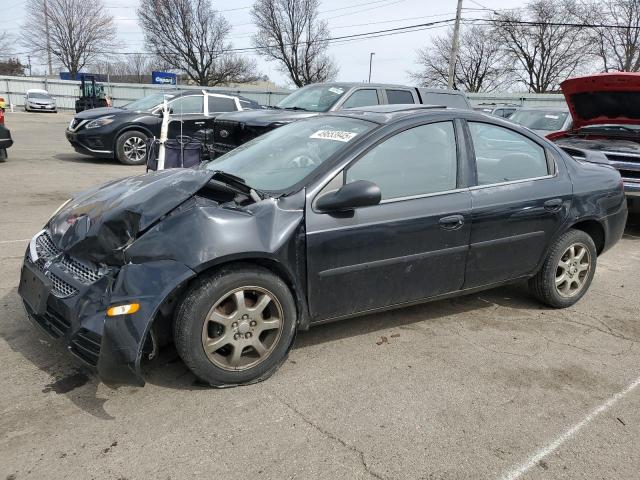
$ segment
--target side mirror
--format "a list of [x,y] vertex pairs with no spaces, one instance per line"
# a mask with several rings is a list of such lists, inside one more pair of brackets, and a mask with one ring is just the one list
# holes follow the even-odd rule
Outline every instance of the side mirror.
[[340,211],[351,210],[355,208],[376,205],[380,203],[381,199],[381,190],[375,183],[363,180],[359,180],[351,183],[347,183],[338,190],[324,194],[316,202],[316,208],[323,212],[334,211]]

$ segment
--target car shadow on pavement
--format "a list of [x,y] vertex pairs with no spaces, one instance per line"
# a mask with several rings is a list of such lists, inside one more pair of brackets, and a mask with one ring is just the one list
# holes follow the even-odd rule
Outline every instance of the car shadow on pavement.
[[[482,309],[495,309],[497,305],[517,309],[537,310],[545,307],[529,297],[525,282],[497,288],[477,294],[464,296],[446,300],[441,300],[379,313],[370,314],[316,326],[307,331],[298,332],[293,349],[302,350],[308,347],[347,338],[373,334],[388,335],[388,331],[413,329],[412,325],[421,322],[429,326],[448,324],[457,324],[460,320],[459,316]],[[143,367],[145,379],[149,384],[178,390],[206,389],[211,387],[200,382],[196,378],[181,360],[173,345],[169,345],[160,349],[159,355]]]
[[[79,408],[88,413],[100,419],[111,420],[115,419],[103,407],[108,398],[100,398],[97,393],[98,386],[100,382],[98,378],[78,360],[69,354],[61,343],[51,337],[29,321],[22,307],[16,287],[4,295],[0,300],[5,316],[4,320],[0,326],[0,336],[7,344],[12,351],[19,354],[49,376],[49,380],[41,385],[33,385],[35,390],[40,390],[42,395],[49,395],[54,394],[63,395]],[[40,375],[35,374],[32,378],[39,379]]]
[[59,153],[52,156],[53,158],[67,162],[75,163],[98,164],[108,164],[123,165],[113,158],[95,158],[90,156],[84,155],[77,153]]

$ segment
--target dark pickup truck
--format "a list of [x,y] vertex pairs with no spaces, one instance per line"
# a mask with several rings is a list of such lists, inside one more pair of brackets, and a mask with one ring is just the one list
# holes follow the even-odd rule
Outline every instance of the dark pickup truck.
[[387,104],[428,104],[461,109],[472,109],[464,93],[458,91],[439,89],[421,88],[398,85],[366,83],[345,83],[341,82],[312,84],[297,90],[282,100],[278,105],[268,109],[240,112],[233,112],[220,115],[214,120],[214,143],[213,147],[216,157],[223,154],[269,131],[294,121],[325,113],[338,111],[344,109]]

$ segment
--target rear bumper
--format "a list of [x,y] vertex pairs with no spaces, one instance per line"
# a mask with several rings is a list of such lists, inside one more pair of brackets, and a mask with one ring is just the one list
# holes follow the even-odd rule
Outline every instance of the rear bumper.
[[[129,264],[116,271],[112,271],[92,283],[81,282],[61,267],[59,261],[32,263],[28,251],[22,266],[20,292],[29,319],[85,364],[96,371],[103,382],[113,385],[145,385],[141,364],[152,324],[160,307],[168,295],[195,274],[187,267],[174,261],[161,261],[142,264]],[[30,291],[36,287],[26,281],[31,275],[43,275],[52,281],[52,287],[45,290],[46,306],[38,315],[27,299],[34,301]],[[140,308],[135,314],[106,317],[106,310],[112,305],[135,302],[140,304]]]
[[622,202],[618,211],[607,216],[601,219],[601,223],[605,230],[605,242],[604,247],[601,253],[607,250],[616,244],[623,236],[626,225],[628,213],[627,202]]

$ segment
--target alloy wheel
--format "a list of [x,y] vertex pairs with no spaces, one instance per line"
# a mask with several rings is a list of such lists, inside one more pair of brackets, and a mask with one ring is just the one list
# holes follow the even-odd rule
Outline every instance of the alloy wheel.
[[567,298],[575,296],[582,291],[585,286],[592,267],[591,255],[587,246],[581,243],[576,243],[569,246],[565,251],[561,257],[556,270],[555,285],[557,290],[560,295]]
[[129,161],[134,162],[140,162],[145,158],[146,154],[146,143],[143,138],[134,136],[129,138],[125,141],[123,146],[124,154]]
[[207,315],[202,329],[202,344],[205,352],[210,361],[220,368],[230,371],[246,370],[264,361],[272,352],[281,336],[284,317],[283,309],[275,295],[262,287],[240,287],[229,292],[216,302]]

